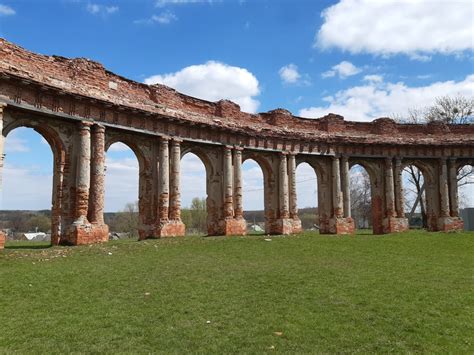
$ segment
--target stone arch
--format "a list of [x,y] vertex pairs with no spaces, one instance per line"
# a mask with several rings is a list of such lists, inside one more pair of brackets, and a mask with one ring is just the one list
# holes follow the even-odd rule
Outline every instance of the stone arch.
[[138,162],[139,167],[138,200],[139,226],[139,239],[145,239],[153,235],[155,220],[155,208],[154,194],[155,188],[153,185],[153,177],[154,169],[151,158],[152,152],[152,146],[151,142],[139,140],[131,135],[121,134],[116,134],[116,132],[110,132],[108,135],[106,132],[105,147],[106,154],[112,144],[118,143],[122,143],[132,150]]
[[[318,176],[321,172],[319,167],[315,168],[314,164],[307,163],[306,161],[296,161],[295,176],[295,192],[297,196],[297,202],[301,208],[299,208],[298,211],[298,217],[301,221],[302,229],[306,229],[313,228],[315,224],[319,227],[319,213],[317,210],[310,221],[302,214],[301,209],[307,207],[314,207],[318,208],[320,202],[319,191],[319,180]],[[312,206],[304,205],[301,201],[301,196],[298,192],[298,183],[311,183],[311,187],[316,187],[316,197],[312,199],[312,203],[318,205],[318,206],[310,205]],[[298,180],[298,171],[300,171],[304,165],[308,166],[314,175],[314,178],[308,179]]]
[[426,205],[425,207],[427,228],[430,230],[438,230],[438,221],[439,209],[438,207],[440,203],[437,173],[437,163],[433,160],[407,159],[403,159],[401,167],[402,171],[411,164],[421,172],[423,179],[423,184],[422,189],[424,189],[423,193],[425,197]]
[[57,128],[41,120],[22,118],[13,121],[5,126],[2,131],[3,139],[7,138],[8,134],[18,128],[24,127],[32,129],[45,139],[49,146],[53,155],[53,176],[52,187],[51,210],[51,244],[56,245],[60,244],[63,231],[68,227],[70,214],[68,208],[68,192],[66,188],[67,184],[67,180],[64,175],[65,167],[70,166],[71,157],[66,148],[66,145],[61,136]]
[[296,162],[298,167],[301,163],[306,163],[314,169],[317,181],[318,203],[319,227],[320,234],[332,233],[331,219],[333,219],[333,190],[331,157],[323,156],[315,156],[303,155],[301,156],[297,156]]
[[[216,208],[215,203],[210,192],[212,188],[212,178],[214,170],[215,169],[211,160],[207,152],[199,147],[194,147],[188,146],[181,150],[181,165],[182,161],[186,156],[193,155],[199,160],[204,168],[205,174],[205,192],[206,214],[206,230],[208,235],[213,232],[210,231],[215,215]],[[181,166],[181,184],[183,184],[183,177],[185,172]],[[190,230],[191,226],[186,226],[186,233]]]
[[[466,179],[471,182],[474,178],[474,159],[455,159],[455,168],[456,180],[455,185],[453,190],[451,187],[452,182],[450,180],[450,194],[453,194],[454,198],[454,202],[455,206],[451,210],[451,214],[453,217],[458,216],[460,212],[459,209],[461,203],[460,199],[466,195],[461,194],[461,190],[465,187]],[[467,207],[474,206],[474,198],[471,193],[471,195],[469,195],[470,199],[461,202],[467,202]],[[462,177],[464,174],[465,178]]]
[[350,170],[357,165],[361,166],[367,173],[369,177],[370,183],[372,229],[374,234],[384,234],[384,228],[383,224],[386,210],[385,205],[385,201],[386,195],[384,189],[384,178],[383,161],[375,159],[367,160],[369,159],[349,159],[349,170]]
[[269,234],[273,234],[275,229],[272,224],[279,218],[279,207],[278,193],[274,193],[277,191],[278,185],[277,177],[274,172],[278,171],[274,157],[268,153],[259,153],[252,151],[244,151],[242,158],[242,164],[249,160],[255,161],[262,171],[263,175],[264,203],[265,229],[265,233]]
[[206,171],[206,176],[211,176],[214,172],[215,167],[213,166],[212,161],[208,153],[202,148],[198,146],[188,146],[183,148],[181,151],[181,159],[187,154],[191,153],[198,157],[201,161],[205,167]]

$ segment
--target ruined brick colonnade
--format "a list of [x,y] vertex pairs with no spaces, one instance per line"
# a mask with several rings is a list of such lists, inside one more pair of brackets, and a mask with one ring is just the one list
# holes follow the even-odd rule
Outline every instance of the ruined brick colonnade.
[[462,229],[463,224],[458,214],[457,172],[460,167],[474,162],[474,126],[434,123],[423,125],[401,125],[388,118],[381,118],[369,123],[345,121],[343,117],[333,114],[317,119],[300,118],[283,109],[257,114],[243,113],[237,104],[224,100],[214,103],[187,96],[161,85],[150,86],[132,81],[105,70],[101,64],[81,58],[75,59],[34,54],[4,40],[0,41],[0,153],[3,158],[4,138],[17,127],[31,127],[41,134],[52,148],[54,159],[52,210],[52,243],[85,244],[108,240],[108,228],[103,219],[105,162],[105,152],[114,142],[122,142],[133,150],[139,161],[139,193],[140,239],[184,235],[185,227],[180,218],[180,162],[183,155],[191,151],[202,160],[206,168],[207,186],[208,235],[243,235],[246,231],[242,202],[242,163],[247,159],[254,159],[263,170],[266,232],[273,234],[297,233],[302,229],[297,213],[295,170],[298,164],[305,162],[314,168],[318,179],[318,203],[321,233],[332,234],[354,233],[354,224],[350,213],[349,168],[356,163],[361,165],[370,173],[374,232],[378,234],[403,231],[408,228],[403,202],[402,169],[408,164],[414,164],[422,171],[425,179],[429,230],[446,231]]

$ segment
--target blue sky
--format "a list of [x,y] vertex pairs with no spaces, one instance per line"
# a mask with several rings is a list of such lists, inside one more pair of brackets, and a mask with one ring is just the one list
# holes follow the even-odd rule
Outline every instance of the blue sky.
[[[109,70],[138,81],[151,83],[158,82],[172,86],[185,93],[211,100],[229,98],[240,104],[244,111],[261,112],[283,107],[297,115],[317,117],[329,112],[341,113],[348,120],[369,120],[382,116],[405,115],[410,107],[423,107],[431,104],[437,96],[461,94],[467,96],[474,96],[473,54],[474,11],[470,1],[382,1],[350,0],[334,1],[222,0],[186,0],[86,1],[76,0],[16,1],[0,0],[0,36],[35,52],[73,57],[85,57],[101,62]],[[7,139],[2,208],[48,208],[50,204],[50,190],[37,187],[50,180],[52,159],[49,148],[36,133],[23,129],[14,131]],[[122,147],[117,147],[108,153],[107,210],[116,210],[136,198],[136,164],[133,155]],[[202,167],[197,159],[186,158],[183,162],[183,180],[203,181]],[[301,207],[315,205],[315,182],[310,180],[298,184]],[[249,162],[245,170],[248,191],[258,190],[260,171]],[[263,193],[251,192],[245,202],[248,209],[261,208]],[[198,189],[183,191],[183,204],[187,204],[194,195],[202,195],[205,187],[203,182]],[[309,169],[302,167],[298,169],[299,181],[315,178]],[[118,182],[112,175],[124,176],[130,177]]]

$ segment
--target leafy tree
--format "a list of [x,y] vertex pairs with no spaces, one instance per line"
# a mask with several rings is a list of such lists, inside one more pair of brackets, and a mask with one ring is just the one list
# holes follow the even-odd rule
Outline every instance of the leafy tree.
[[183,209],[181,215],[183,223],[186,225],[186,229],[189,234],[207,234],[207,220],[206,199],[204,198],[195,197],[192,200],[191,204],[189,208]]
[[133,203],[127,203],[124,208],[122,212],[118,212],[115,217],[111,224],[110,229],[114,231],[124,233],[128,233],[131,238],[135,238],[138,237],[139,221],[138,202]]
[[35,231],[42,232],[46,233],[51,231],[51,219],[47,216],[43,214],[38,214],[33,216],[28,220],[27,225],[28,231]]

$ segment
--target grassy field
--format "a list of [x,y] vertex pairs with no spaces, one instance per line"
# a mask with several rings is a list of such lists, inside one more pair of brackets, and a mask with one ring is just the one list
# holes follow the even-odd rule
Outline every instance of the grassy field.
[[314,234],[273,238],[266,242],[265,236],[167,239],[140,242],[122,241],[93,246],[44,248],[42,244],[10,244],[0,255],[0,352],[35,352],[52,353],[76,351],[81,352],[245,353],[280,352],[294,353],[313,352],[433,352],[474,353],[474,233],[444,234],[418,231],[400,235],[373,236],[361,234],[355,237],[321,236]]

